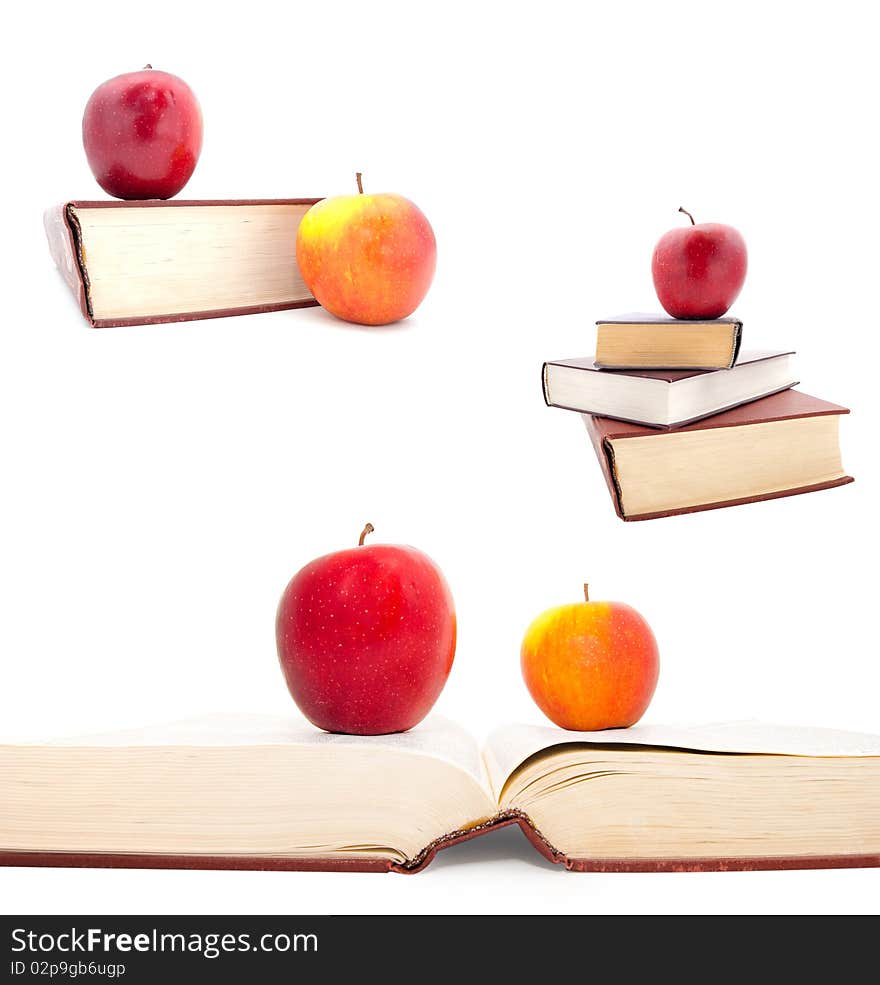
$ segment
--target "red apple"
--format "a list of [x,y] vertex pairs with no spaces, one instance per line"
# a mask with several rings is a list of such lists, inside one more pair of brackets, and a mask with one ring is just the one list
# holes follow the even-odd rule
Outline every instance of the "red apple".
[[691,221],[691,226],[673,229],[663,235],[655,247],[652,262],[652,273],[656,292],[662,306],[672,317],[682,319],[714,319],[724,315],[740,293],[747,271],[747,251],[742,235],[731,226],[715,223],[695,223],[689,212],[679,208]]
[[397,194],[364,194],[359,172],[357,178],[359,194],[333,197],[317,203],[304,216],[298,228],[296,247],[297,262],[304,281],[320,304],[334,315],[344,320],[365,325],[384,325],[403,319],[412,313],[424,298],[432,282],[436,264],[436,241],[428,220],[413,202]]
[[144,70],[122,74],[100,85],[91,96],[85,108],[82,127],[84,147],[91,170],[101,187],[112,196],[129,200],[170,198],[180,191],[192,175],[201,150],[203,129],[200,107],[190,87],[177,76],[147,66]]
[[357,547],[322,556],[303,567],[286,586],[277,611],[276,636],[279,659],[291,695],[303,714],[315,725],[329,732],[368,735],[407,731],[418,723],[430,710],[444,686],[452,666],[456,642],[456,621],[452,596],[443,575],[431,559],[413,547],[381,544],[364,546],[364,537],[374,529],[367,523]]

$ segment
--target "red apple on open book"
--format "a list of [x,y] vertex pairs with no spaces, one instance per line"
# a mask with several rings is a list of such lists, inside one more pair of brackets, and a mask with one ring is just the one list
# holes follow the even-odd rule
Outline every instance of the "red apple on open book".
[[373,526],[366,524],[357,547],[322,556],[303,567],[286,586],[277,611],[276,636],[279,659],[290,693],[305,716],[315,725],[330,732],[368,735],[401,732],[411,728],[427,715],[445,685],[453,662],[456,640],[456,622],[453,601],[448,585],[436,564],[422,552],[407,546],[363,543]]
[[203,130],[201,110],[192,89],[181,79],[169,73],[153,69],[149,65],[140,71],[125,73],[105,82],[96,89],[87,103],[82,122],[83,144],[91,170],[101,187],[112,196],[128,200],[171,198],[181,190],[192,175],[201,151]]
[[659,301],[668,314],[677,319],[715,319],[724,315],[739,295],[747,273],[747,253],[744,239],[734,227],[718,223],[696,223],[688,211],[679,208],[690,220],[691,225],[673,229],[664,234],[656,245],[652,260],[652,276]]

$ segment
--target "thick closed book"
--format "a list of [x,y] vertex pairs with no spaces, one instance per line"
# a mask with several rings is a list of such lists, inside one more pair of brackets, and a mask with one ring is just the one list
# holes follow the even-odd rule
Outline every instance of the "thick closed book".
[[732,367],[737,360],[742,334],[742,323],[736,318],[726,317],[713,320],[682,320],[660,315],[642,314],[630,314],[597,321],[596,364],[602,368],[643,369],[720,369]]
[[742,724],[691,728],[646,725],[600,732],[570,732],[550,727],[508,726],[493,732],[482,750],[468,733],[447,721],[430,719],[406,734],[370,737],[330,735],[281,717],[215,716],[173,726],[51,743],[0,745],[0,864],[23,865],[355,870],[417,872],[444,847],[516,823],[545,858],[579,871],[735,869],[880,865],[880,737],[824,730]]
[[792,352],[744,352],[733,369],[709,371],[687,370],[602,370],[591,357],[551,361],[544,364],[542,378],[544,399],[549,406],[617,419],[655,428],[677,427],[789,388],[797,384],[794,373]]
[[282,200],[176,201],[73,201],[46,211],[43,220],[52,257],[78,302],[85,318],[94,327],[152,324],[290,309],[317,303],[303,281],[296,262],[296,234],[302,216],[318,199]]
[[839,419],[850,411],[842,407],[791,389],[676,430],[663,431],[584,414],[584,421],[601,465],[617,513],[623,520],[641,520],[730,506],[827,489],[854,481],[843,470],[839,440]]

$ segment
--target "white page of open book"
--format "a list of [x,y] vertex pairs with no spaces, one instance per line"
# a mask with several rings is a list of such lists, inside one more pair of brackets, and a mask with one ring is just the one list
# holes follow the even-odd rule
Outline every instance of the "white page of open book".
[[573,743],[659,746],[708,752],[824,756],[880,756],[880,736],[819,728],[770,725],[753,721],[694,726],[637,725],[631,728],[589,732],[568,731],[548,726],[506,725],[491,732],[482,755],[474,738],[463,728],[441,717],[434,715],[408,732],[376,736],[356,736],[325,733],[299,720],[281,715],[231,713],[211,715],[162,725],[51,740],[41,744],[85,747],[92,746],[313,746],[356,745],[362,748],[389,749],[446,760],[473,776],[482,787],[491,789],[495,800],[511,774],[527,759],[546,748]]
[[305,745],[310,746],[356,745],[362,748],[388,749],[443,759],[457,766],[474,777],[481,786],[488,788],[486,772],[476,740],[463,728],[441,717],[432,716],[408,732],[373,736],[330,734],[299,720],[281,715],[220,713],[163,725],[51,740],[40,744],[85,747],[96,746],[133,747],[148,746],[205,746],[220,747]]
[[553,746],[568,744],[618,744],[656,746],[714,753],[767,754],[821,757],[845,757],[880,756],[880,736],[821,728],[774,725],[751,721],[695,726],[636,725],[630,728],[588,732],[569,731],[548,726],[508,725],[494,730],[487,740],[484,755],[491,785],[496,799],[513,772],[530,757]]

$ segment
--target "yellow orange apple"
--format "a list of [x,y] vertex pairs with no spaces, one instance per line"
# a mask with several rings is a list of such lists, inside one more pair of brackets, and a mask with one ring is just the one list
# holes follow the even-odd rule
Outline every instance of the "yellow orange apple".
[[591,602],[585,585],[585,601],[551,608],[537,617],[526,631],[521,650],[521,665],[526,686],[539,708],[558,726],[565,729],[587,731],[631,726],[641,718],[651,701],[659,675],[659,653],[654,635],[645,619],[630,606],[619,602]]
[[358,194],[328,198],[314,205],[304,216],[298,229],[296,247],[297,262],[304,281],[320,304],[338,318],[365,325],[385,325],[407,317],[418,307],[431,285],[436,265],[436,240],[428,220],[414,203],[397,194],[363,194],[361,174],[357,174]]

